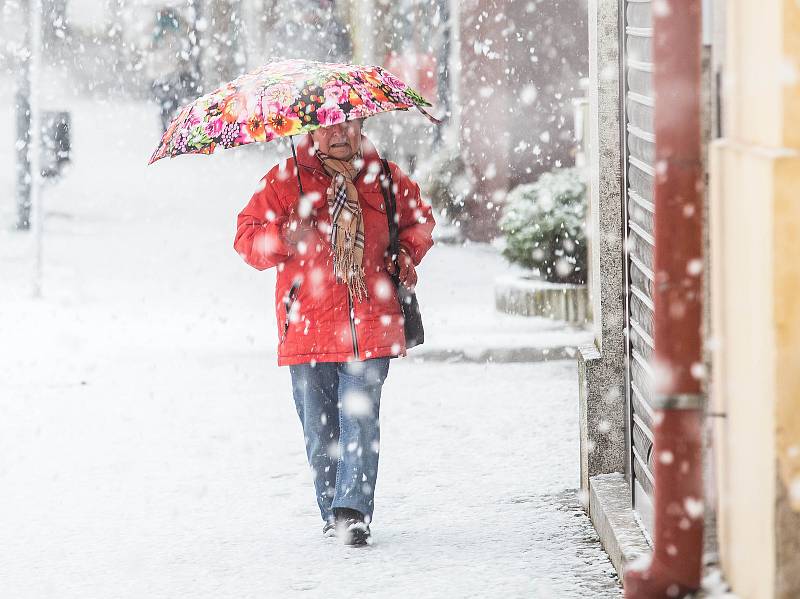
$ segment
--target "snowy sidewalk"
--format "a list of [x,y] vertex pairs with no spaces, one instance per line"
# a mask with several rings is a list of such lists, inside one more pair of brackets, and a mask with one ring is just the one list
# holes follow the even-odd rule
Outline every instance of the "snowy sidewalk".
[[437,245],[421,265],[420,282],[417,289],[426,331],[426,343],[409,355],[427,360],[487,362],[517,362],[546,360],[551,356],[562,357],[575,355],[574,347],[591,342],[592,334],[588,329],[570,327],[561,322],[543,318],[535,318],[503,314],[495,311],[494,284],[495,279],[514,270],[494,247],[483,243],[463,246]]
[[[591,598],[619,597],[611,567],[571,489],[577,479],[574,365],[563,362],[534,365],[445,365],[394,362],[382,403],[383,436],[373,546],[360,551],[323,538],[302,448],[301,433],[288,393],[288,372],[266,365],[258,354],[227,357],[200,352],[180,358],[166,354],[142,356],[114,374],[98,375],[89,384],[17,395],[17,402],[3,401],[1,533],[5,540],[0,562],[0,595],[15,598],[158,597],[438,597]],[[120,386],[117,374],[125,374],[127,383]]]
[[[353,551],[322,540],[286,369],[275,367],[272,275],[247,268],[231,248],[235,215],[275,156],[247,149],[144,166],[156,136],[154,110],[144,105],[95,105],[73,102],[75,169],[64,181],[46,190],[50,216],[46,226],[44,300],[28,298],[32,256],[29,236],[0,231],[0,524],[0,598],[342,597],[365,596],[584,598],[620,597],[612,569],[572,490],[578,485],[577,380],[574,363],[500,364],[394,361],[383,398],[381,470],[378,484],[373,547]],[[485,248],[436,248],[424,265],[420,289],[431,345],[445,336],[454,344],[487,343],[485,331],[493,328],[504,345],[512,332],[526,344],[553,324],[531,320],[500,332],[486,303],[486,278],[467,279],[459,268],[487,273],[503,264]],[[10,217],[10,188],[3,185],[0,221]],[[8,164],[14,147],[1,146],[0,164]],[[10,111],[0,95],[0,120],[10,121]]]

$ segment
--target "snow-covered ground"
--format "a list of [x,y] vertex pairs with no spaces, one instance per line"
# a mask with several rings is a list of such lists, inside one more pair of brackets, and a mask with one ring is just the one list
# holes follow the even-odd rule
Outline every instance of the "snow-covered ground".
[[[59,105],[73,110],[75,163],[67,178],[45,190],[47,205],[43,300],[30,300],[31,235],[13,232],[12,143],[6,134],[12,117],[6,94],[0,98],[0,374],[0,597],[359,597],[363,596],[600,598],[619,596],[617,581],[573,490],[578,485],[577,380],[574,363],[480,364],[394,361],[384,393],[382,453],[372,548],[351,551],[323,539],[304,460],[302,438],[289,391],[288,371],[275,367],[272,274],[250,270],[232,250],[235,216],[282,147],[246,148],[209,157],[188,157],[145,166],[157,139],[155,108],[142,104],[114,105],[62,97]],[[492,347],[569,344],[586,334],[543,320],[497,316],[492,309],[491,281],[507,267],[489,246],[435,247],[421,270],[420,292],[430,346]]]
[[595,598],[619,596],[610,566],[572,492],[576,478],[573,365],[561,362],[536,366],[394,363],[383,400],[382,460],[372,546],[360,552],[323,539],[304,460],[300,430],[288,394],[288,374],[267,364],[258,356],[198,353],[180,357],[167,354],[145,355],[97,374],[88,383],[17,391],[2,403],[2,468],[0,594],[10,597],[339,597],[474,597]]

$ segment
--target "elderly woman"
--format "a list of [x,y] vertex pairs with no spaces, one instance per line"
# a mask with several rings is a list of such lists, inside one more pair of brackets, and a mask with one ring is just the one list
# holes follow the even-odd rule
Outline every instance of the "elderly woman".
[[[418,279],[415,269],[431,246],[434,221],[430,207],[420,196],[419,187],[396,164],[383,161],[373,145],[362,133],[361,119],[315,130],[298,147],[296,159],[272,167],[239,217],[234,247],[249,265],[261,270],[277,266],[276,309],[279,336],[278,364],[290,366],[294,400],[302,426],[325,536],[339,536],[345,544],[362,545],[369,541],[379,457],[379,410],[382,386],[388,374],[390,358],[406,354],[401,307],[390,274],[398,274],[402,284],[412,289]],[[390,237],[387,218],[387,200],[394,196],[399,233],[399,256],[389,256]]]

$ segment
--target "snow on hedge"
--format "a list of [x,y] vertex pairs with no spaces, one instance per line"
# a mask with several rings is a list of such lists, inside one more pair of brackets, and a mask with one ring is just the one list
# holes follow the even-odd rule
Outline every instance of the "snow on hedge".
[[500,225],[506,239],[505,257],[512,262],[531,269],[538,275],[549,281],[556,282],[585,283],[587,275],[587,248],[585,231],[586,203],[586,184],[581,168],[565,168],[542,174],[536,182],[517,186],[508,194]]

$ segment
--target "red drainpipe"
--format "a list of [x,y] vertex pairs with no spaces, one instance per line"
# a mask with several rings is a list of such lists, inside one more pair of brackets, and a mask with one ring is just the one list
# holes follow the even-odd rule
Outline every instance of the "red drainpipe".
[[701,159],[701,122],[700,105],[702,0],[655,0],[653,4],[656,159],[655,197],[655,364],[656,380],[654,386],[656,415],[654,429],[655,528],[652,560],[648,566],[628,569],[624,577],[625,597],[633,599],[681,598],[698,589],[701,583],[703,542],[702,465],[702,435],[703,403],[699,370],[702,364],[702,291],[700,267],[702,263],[702,207],[703,175]]

